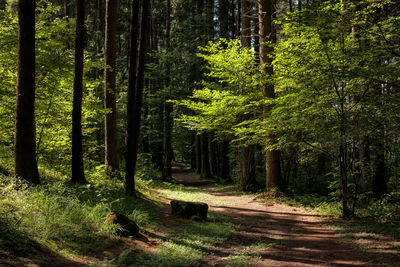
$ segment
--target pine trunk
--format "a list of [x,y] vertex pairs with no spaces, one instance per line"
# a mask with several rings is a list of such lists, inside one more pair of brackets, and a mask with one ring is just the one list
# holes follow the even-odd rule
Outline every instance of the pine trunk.
[[[165,125],[164,126],[165,135],[164,144],[164,155],[163,178],[172,178],[172,173],[171,169],[172,167],[172,157],[173,153],[172,148],[172,138],[173,120],[172,116],[173,108],[173,104],[167,101],[164,101],[165,120],[164,121]],[[170,0],[166,0],[166,5],[167,14],[166,21],[166,48],[168,52],[170,49],[171,12],[171,5]],[[172,97],[171,92],[170,77],[170,65],[167,60],[167,79],[166,84],[168,88],[169,93],[166,100],[170,100]]]
[[35,0],[19,0],[18,5],[19,28],[18,37],[18,72],[16,90],[16,98],[15,132],[14,147],[14,158],[15,176],[21,179],[34,183],[40,183],[36,157],[35,130],[35,114],[34,110],[35,98]]
[[134,136],[135,132],[134,127],[135,121],[134,114],[136,98],[137,67],[138,57],[138,34],[139,12],[139,0],[133,0],[131,7],[131,14],[130,37],[130,52],[129,56],[128,77],[127,106],[126,147],[126,153],[125,157],[126,163],[125,190],[127,194],[135,194],[134,174],[135,170],[133,166],[134,156],[136,152],[134,146]]
[[72,126],[72,182],[81,183],[85,183],[86,181],[84,174],[83,156],[82,139],[82,106],[83,84],[83,67],[84,45],[85,34],[84,13],[84,7],[85,3],[84,0],[77,0],[76,11],[76,28],[75,51],[75,71],[74,82],[73,103]]
[[105,32],[105,51],[104,90],[104,107],[110,111],[105,116],[105,170],[107,174],[114,174],[119,172],[119,156],[118,152],[117,129],[116,100],[116,38],[117,24],[118,0],[106,0],[106,15],[105,19],[106,23]]
[[141,115],[141,111],[143,102],[144,78],[145,64],[146,48],[148,35],[148,30],[147,28],[148,20],[149,0],[143,0],[142,7],[141,22],[141,26],[139,48],[139,52],[137,74],[136,84],[135,89],[135,94],[132,120],[131,123],[131,136],[130,145],[129,149],[131,154],[131,161],[127,163],[127,167],[130,163],[130,172],[128,177],[128,172],[127,170],[126,181],[126,192],[129,194],[135,194],[135,182],[134,180],[136,168],[138,152],[138,148],[140,132]]
[[209,161],[209,153],[208,144],[209,142],[207,133],[202,133],[200,137],[201,158],[201,170],[200,177],[203,178],[212,178]]

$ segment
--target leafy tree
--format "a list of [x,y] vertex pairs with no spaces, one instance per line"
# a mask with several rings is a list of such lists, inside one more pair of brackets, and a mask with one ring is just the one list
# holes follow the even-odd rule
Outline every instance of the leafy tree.
[[[317,1],[308,9],[290,14],[283,24],[283,34],[286,38],[277,45],[274,66],[278,96],[271,117],[266,123],[271,129],[277,129],[278,147],[284,148],[295,143],[301,143],[325,154],[335,160],[336,174],[340,182],[343,217],[353,215],[359,191],[359,178],[357,150],[364,134],[375,135],[387,116],[392,117],[387,111],[389,107],[396,111],[397,101],[394,97],[398,92],[390,88],[397,83],[395,73],[398,66],[389,64],[395,58],[383,44],[381,38],[394,38],[387,32],[379,32],[383,25],[392,28],[397,22],[391,18],[377,23],[374,17],[375,10],[383,7],[386,1],[372,2],[364,1],[361,10],[346,3],[335,3],[329,4],[325,1]],[[352,30],[355,25],[359,30],[357,37]],[[386,93],[377,94],[377,88]]]
[[247,151],[246,147],[256,144],[260,141],[246,134],[245,125],[261,115],[261,93],[259,89],[260,83],[264,80],[261,75],[261,72],[255,60],[255,54],[248,48],[241,46],[238,40],[227,41],[223,39],[216,44],[210,43],[199,56],[207,62],[207,67],[209,71],[206,75],[210,78],[211,82],[203,81],[204,88],[193,91],[192,100],[183,100],[176,102],[195,112],[194,115],[183,114],[180,119],[190,128],[202,131],[206,130],[214,132],[217,139],[230,141],[239,148],[240,154],[243,159],[241,167],[240,180],[243,189],[248,190],[252,182],[246,178],[252,176],[251,171],[255,166],[246,163],[251,155],[254,155],[254,151]]

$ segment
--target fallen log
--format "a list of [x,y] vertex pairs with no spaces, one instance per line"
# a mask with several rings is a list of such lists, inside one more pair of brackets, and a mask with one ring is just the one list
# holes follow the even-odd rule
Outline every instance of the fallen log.
[[188,202],[176,200],[172,200],[170,203],[171,207],[171,213],[176,216],[178,216],[184,218],[197,220],[202,221],[206,221],[207,219],[208,206],[206,203],[198,202]]
[[135,222],[130,219],[126,216],[115,211],[110,211],[112,212],[109,212],[105,220],[109,223],[115,224],[119,225],[119,229],[117,232],[118,235],[123,236],[137,236],[139,232],[139,228]]

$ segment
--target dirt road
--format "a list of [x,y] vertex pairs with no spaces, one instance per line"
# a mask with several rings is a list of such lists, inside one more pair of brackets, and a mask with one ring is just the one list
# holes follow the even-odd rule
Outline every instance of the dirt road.
[[321,215],[317,215],[298,208],[259,201],[247,196],[236,196],[229,189],[224,191],[208,187],[210,181],[197,179],[189,174],[186,170],[180,167],[175,167],[174,172],[177,182],[186,185],[199,187],[203,190],[209,192],[215,200],[213,203],[228,203],[223,205],[210,205],[210,210],[221,213],[231,218],[235,225],[235,231],[228,241],[218,245],[217,249],[211,252],[204,262],[205,266],[223,265],[228,257],[243,254],[244,249],[255,244],[271,245],[264,249],[258,250],[256,259],[252,258],[249,264],[253,266],[400,266],[400,258],[399,251],[384,250],[368,251],[360,251],[351,246],[349,241],[345,241],[336,236],[334,232],[323,226],[323,222],[329,218]]

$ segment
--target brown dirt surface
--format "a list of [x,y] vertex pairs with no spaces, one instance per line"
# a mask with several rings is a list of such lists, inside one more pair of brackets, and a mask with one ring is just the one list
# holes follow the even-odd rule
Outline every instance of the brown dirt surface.
[[[210,210],[230,217],[235,225],[235,232],[226,242],[221,244],[204,259],[203,266],[224,266],[230,259],[246,255],[252,255],[244,265],[257,266],[400,266],[400,254],[398,250],[391,250],[379,249],[363,251],[357,248],[348,241],[343,240],[336,235],[336,233],[326,228],[323,224],[333,218],[313,213],[304,209],[269,202],[259,201],[253,197],[244,195],[240,196],[234,194],[233,190],[226,189],[222,190],[213,188],[208,185],[213,181],[196,179],[181,167],[175,166],[174,171],[177,182],[190,186],[197,186],[210,193],[215,199],[214,203],[230,203],[225,205],[210,205]],[[261,244],[261,249],[257,249],[257,244]],[[253,247],[257,251],[252,251]]]

